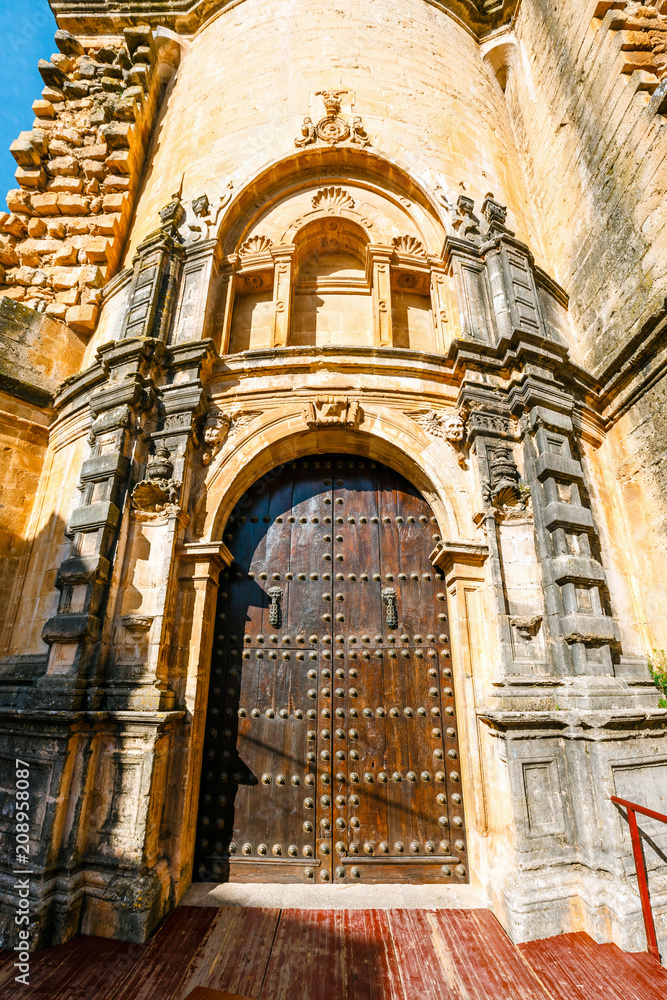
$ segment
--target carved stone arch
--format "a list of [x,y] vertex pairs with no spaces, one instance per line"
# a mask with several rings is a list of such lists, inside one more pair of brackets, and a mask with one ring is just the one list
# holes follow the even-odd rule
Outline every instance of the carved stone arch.
[[437,442],[425,448],[422,430],[400,410],[385,407],[373,413],[367,407],[359,416],[360,429],[343,423],[307,428],[304,406],[297,410],[282,408],[269,411],[261,421],[253,421],[227,444],[218,464],[212,468],[192,514],[190,533],[199,542],[221,539],[226,520],[239,498],[255,481],[281,463],[321,452],[346,452],[380,462],[404,476],[432,507],[442,538],[457,539],[470,533],[471,511],[466,510],[463,474],[451,449]]
[[[454,234],[446,204],[455,202],[454,196],[445,190],[445,180],[416,155],[412,156],[409,165],[373,150],[358,148],[322,148],[295,151],[282,159],[269,163],[238,187],[234,196],[225,204],[208,236],[216,240],[223,255],[232,254],[243,241],[244,221],[266,210],[288,190],[290,180],[297,178],[301,187],[310,177],[319,187],[344,185],[352,174],[377,182],[387,194],[391,192],[430,213],[447,234]],[[245,221],[245,233],[250,232],[250,222]]]
[[[212,502],[204,533],[195,538],[192,534],[179,551],[182,568],[179,581],[184,608],[191,593],[188,619],[193,624],[186,641],[198,650],[197,659],[188,668],[186,701],[193,718],[189,748],[190,759],[183,808],[183,855],[187,865],[194,854],[198,785],[205,738],[206,700],[215,632],[218,572],[234,562],[234,551],[223,542],[228,518],[242,496],[268,473],[298,459],[330,454],[357,456],[372,460],[402,475],[427,502],[438,524],[432,528],[443,540],[433,543],[432,563],[444,577],[451,623],[451,662],[459,708],[458,727],[461,755],[461,785],[464,792],[467,828],[472,836],[486,831],[485,805],[482,796],[471,791],[481,786],[482,777],[471,686],[468,646],[471,610],[476,625],[488,618],[484,562],[488,551],[479,541],[460,539],[472,523],[465,510],[465,482],[453,456],[439,448],[426,444],[422,430],[401,411],[386,406],[354,414],[361,427],[349,427],[350,411],[360,405],[350,401],[339,409],[343,419],[337,424],[308,428],[303,400],[300,409],[277,408],[250,422],[244,432],[233,436],[233,448],[221,452],[222,461],[210,468],[208,488]],[[469,604],[472,591],[478,603]],[[199,520],[195,510],[191,526]],[[311,401],[314,406],[320,401],[316,396]]]
[[[364,234],[365,242],[373,242],[373,221],[365,217],[349,194],[343,185],[332,185],[324,188],[320,186],[313,188],[314,193],[312,197],[313,209],[307,213],[303,213],[294,218],[287,229],[282,233],[282,242],[297,243],[302,240],[304,231],[315,223],[338,219],[345,220],[358,230]],[[325,202],[318,201],[319,196],[328,189],[339,193],[337,205],[332,197],[333,208]]]

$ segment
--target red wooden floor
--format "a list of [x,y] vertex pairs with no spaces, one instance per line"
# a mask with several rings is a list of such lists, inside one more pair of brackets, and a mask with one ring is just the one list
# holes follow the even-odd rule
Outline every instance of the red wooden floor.
[[180,907],[146,945],[136,945],[85,936],[33,955],[30,988],[15,984],[12,953],[0,955],[0,999],[34,998],[67,1000],[183,1000],[199,985],[262,1000],[604,1000],[666,1000],[667,971],[645,954],[625,954],[613,945],[597,945],[584,934],[568,934],[514,947],[489,910],[311,910]]

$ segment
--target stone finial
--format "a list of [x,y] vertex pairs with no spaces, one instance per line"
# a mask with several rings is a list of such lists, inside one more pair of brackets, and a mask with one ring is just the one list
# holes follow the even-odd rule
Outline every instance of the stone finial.
[[151,459],[147,462],[147,472],[149,480],[169,480],[173,472],[173,464],[170,460],[170,452],[165,448],[159,448]]
[[506,233],[510,232],[506,226],[507,210],[506,206],[495,200],[492,193],[488,192],[482,205],[482,213],[488,225],[488,235],[491,236],[497,233]]

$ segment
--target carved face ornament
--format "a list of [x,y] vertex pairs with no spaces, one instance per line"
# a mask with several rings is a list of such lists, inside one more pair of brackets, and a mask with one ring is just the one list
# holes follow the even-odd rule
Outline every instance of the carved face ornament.
[[443,418],[442,423],[443,436],[449,441],[453,443],[459,443],[463,441],[465,434],[465,427],[462,418],[457,414]]

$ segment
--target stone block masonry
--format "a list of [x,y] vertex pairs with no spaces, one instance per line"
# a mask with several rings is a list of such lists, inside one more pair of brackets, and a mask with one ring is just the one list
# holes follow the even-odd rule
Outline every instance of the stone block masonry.
[[20,133],[9,149],[17,162],[16,179],[19,187],[7,193],[8,212],[0,215],[0,297],[7,297],[66,322],[73,330],[89,335],[96,325],[103,286],[115,272],[120,259],[164,80],[152,29],[142,25],[126,28],[121,38],[87,45],[65,30],[56,31],[57,53],[38,64],[45,87],[32,107],[36,117],[32,129]]

